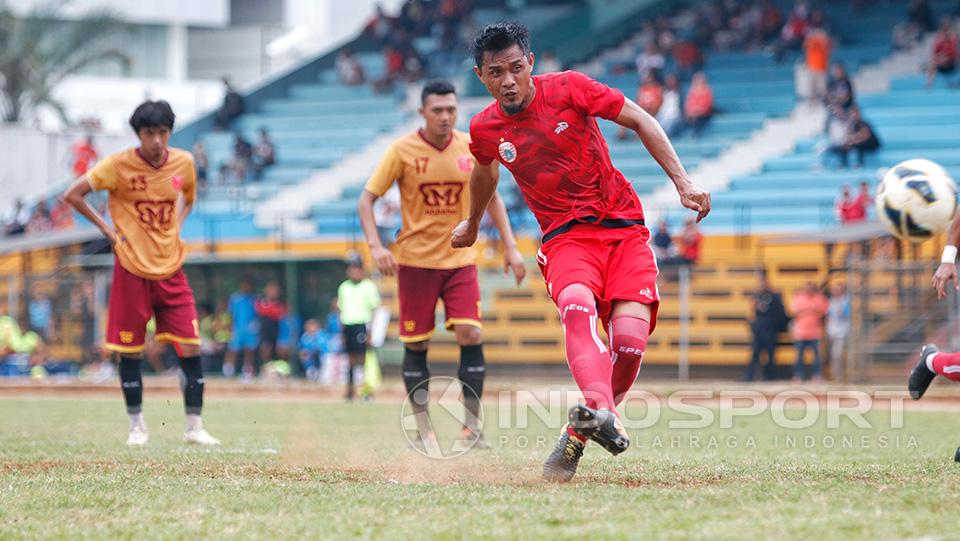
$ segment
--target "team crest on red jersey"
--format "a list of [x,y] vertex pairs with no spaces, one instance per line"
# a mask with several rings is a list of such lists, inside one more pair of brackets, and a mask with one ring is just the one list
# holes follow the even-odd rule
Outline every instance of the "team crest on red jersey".
[[183,187],[184,181],[184,177],[181,175],[176,175],[171,178],[171,183],[174,190],[179,191]]
[[517,157],[517,150],[515,146],[510,142],[504,142],[499,145],[498,150],[499,154],[503,161],[507,163],[511,163],[515,161]]
[[473,159],[469,156],[459,156],[457,162],[458,160],[458,167],[461,171],[465,172],[469,172],[472,168],[473,164]]

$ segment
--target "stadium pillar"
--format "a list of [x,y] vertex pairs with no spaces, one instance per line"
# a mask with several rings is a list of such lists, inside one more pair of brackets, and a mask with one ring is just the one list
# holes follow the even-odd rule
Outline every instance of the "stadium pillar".
[[[284,261],[284,278],[286,294],[287,294],[289,314],[300,314],[298,283],[298,263],[289,260]],[[288,361],[296,357],[300,353],[295,349],[299,341],[291,339],[290,342],[291,346],[289,349],[289,357]],[[291,362],[291,368],[299,364]]]

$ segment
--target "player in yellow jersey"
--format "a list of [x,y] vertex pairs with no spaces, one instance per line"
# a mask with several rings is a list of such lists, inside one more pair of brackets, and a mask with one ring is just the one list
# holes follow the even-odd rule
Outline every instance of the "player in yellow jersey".
[[[167,147],[176,116],[166,101],[146,101],[137,107],[129,122],[141,145],[111,155],[73,182],[64,197],[75,209],[94,224],[112,244],[115,260],[109,303],[105,348],[119,356],[120,379],[130,421],[127,444],[133,446],[146,445],[148,434],[141,409],[142,399],[141,360],[144,348],[147,322],[154,316],[156,321],[155,340],[175,344],[181,363],[181,379],[187,417],[186,442],[207,445],[220,444],[203,428],[201,417],[204,383],[199,350],[200,339],[193,292],[182,269],[186,251],[179,230],[191,210],[196,196],[194,159],[188,151]],[[108,190],[111,225],[85,200],[86,194],[100,190]]]
[[[397,276],[400,311],[400,339],[405,345],[402,368],[403,379],[417,420],[421,443],[428,437],[435,442],[426,412],[426,393],[413,392],[426,387],[430,376],[426,360],[429,341],[434,331],[434,316],[438,298],[443,300],[446,314],[445,327],[453,330],[460,348],[459,378],[464,388],[465,423],[460,443],[488,447],[477,423],[485,373],[482,345],[480,296],[474,249],[453,249],[450,245],[450,230],[469,213],[469,178],[475,163],[469,149],[469,135],[454,129],[457,118],[457,99],[454,87],[447,81],[434,81],[426,84],[422,92],[420,113],[425,122],[424,127],[392,143],[360,196],[358,211],[371,255],[380,271],[387,276]],[[402,225],[396,240],[396,257],[381,244],[373,212],[373,203],[396,182],[400,188]],[[525,276],[525,269],[512,232],[503,202],[496,196],[488,207],[489,216],[499,232],[505,248],[505,266],[513,271],[518,285]]]

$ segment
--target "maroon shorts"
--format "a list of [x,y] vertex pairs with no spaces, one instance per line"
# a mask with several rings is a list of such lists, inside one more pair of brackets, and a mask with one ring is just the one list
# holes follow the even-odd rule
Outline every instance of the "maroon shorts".
[[481,307],[477,268],[473,265],[454,269],[429,269],[400,265],[398,272],[398,295],[400,311],[400,342],[417,342],[429,339],[434,332],[436,307],[438,299],[443,299],[446,314],[445,327],[449,329],[458,324],[481,327]]
[[622,228],[610,228],[589,224],[580,224],[550,240],[541,247],[537,255],[538,263],[547,285],[548,293],[556,304],[559,295],[568,285],[581,284],[589,288],[596,298],[599,319],[606,325],[610,317],[613,302],[617,300],[634,301],[649,305],[651,309],[650,332],[655,328],[659,299],[659,294],[656,283],[658,270],[655,256],[648,243],[650,233],[644,226],[638,225]]
[[182,269],[170,277],[162,280],[145,279],[132,274],[115,261],[109,302],[105,349],[122,353],[138,353],[144,350],[147,324],[153,315],[156,320],[156,341],[195,345],[200,345],[198,323],[193,292]]

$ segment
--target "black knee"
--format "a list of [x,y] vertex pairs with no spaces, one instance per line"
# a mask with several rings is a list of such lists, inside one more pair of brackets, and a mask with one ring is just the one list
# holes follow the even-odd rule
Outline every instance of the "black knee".
[[119,361],[119,371],[121,386],[128,412],[132,414],[140,413],[142,408],[142,399],[143,391],[141,365],[141,357],[136,357],[120,356]]
[[466,345],[460,347],[460,360],[458,372],[458,376],[464,388],[464,400],[474,399],[479,400],[483,393],[483,388],[485,376],[485,362],[482,345],[481,343],[476,345]]
[[198,415],[201,413],[203,402],[204,380],[200,356],[182,358],[180,363],[181,367],[180,375],[181,381],[181,388],[183,392],[186,413]]
[[[405,346],[404,351],[402,367],[402,374],[407,394],[411,399],[411,403],[414,409],[419,411],[426,408],[428,401],[428,381],[430,377],[430,373],[427,365],[427,350],[416,351]],[[416,393],[421,389],[424,393]]]

